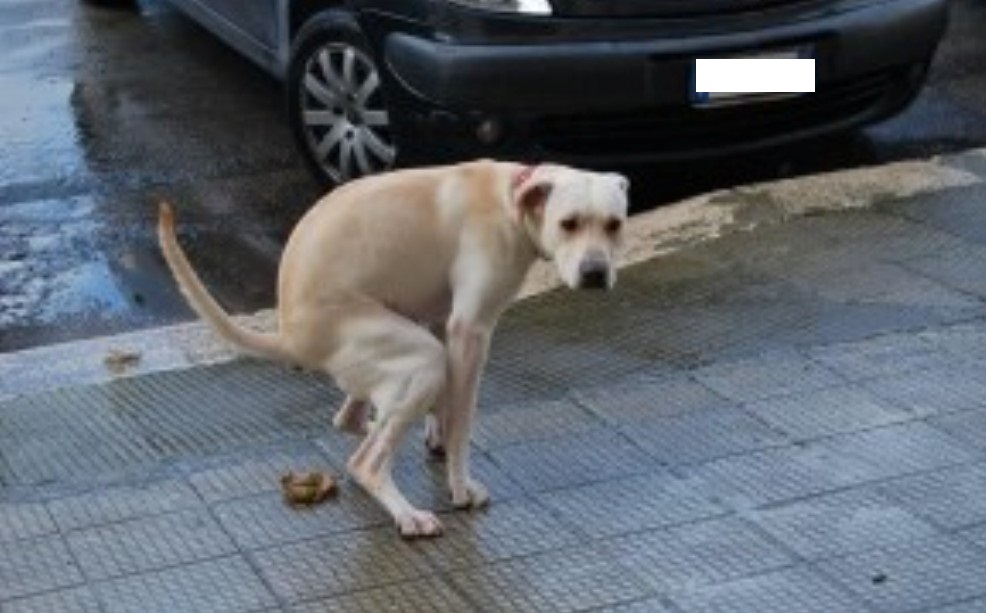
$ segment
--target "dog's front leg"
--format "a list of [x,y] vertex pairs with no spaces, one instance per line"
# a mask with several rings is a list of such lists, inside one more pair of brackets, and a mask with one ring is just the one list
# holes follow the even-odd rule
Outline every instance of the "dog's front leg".
[[489,327],[452,317],[447,328],[448,374],[445,403],[446,436],[449,486],[453,504],[457,508],[478,508],[489,502],[489,495],[485,487],[471,477],[469,463],[470,434],[476,405],[479,380],[487,358],[490,336]]

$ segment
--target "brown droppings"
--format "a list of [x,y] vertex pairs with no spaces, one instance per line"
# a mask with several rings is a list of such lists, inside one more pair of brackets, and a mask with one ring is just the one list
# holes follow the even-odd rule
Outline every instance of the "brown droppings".
[[329,474],[318,471],[296,473],[292,472],[285,473],[281,478],[282,493],[285,501],[292,506],[306,506],[320,504],[337,492],[336,480]]
[[142,355],[139,352],[116,349],[111,349],[104,358],[104,363],[108,370],[117,375],[122,374],[139,364]]

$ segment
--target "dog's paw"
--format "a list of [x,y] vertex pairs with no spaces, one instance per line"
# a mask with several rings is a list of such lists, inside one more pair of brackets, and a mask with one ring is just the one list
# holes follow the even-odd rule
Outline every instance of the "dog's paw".
[[434,537],[440,536],[443,531],[442,524],[435,514],[429,511],[425,511],[413,509],[394,517],[401,536],[406,539],[410,539]]
[[484,507],[490,503],[490,496],[486,487],[481,483],[473,479],[469,479],[460,485],[455,485],[451,486],[452,502],[453,506],[457,509],[476,509]]

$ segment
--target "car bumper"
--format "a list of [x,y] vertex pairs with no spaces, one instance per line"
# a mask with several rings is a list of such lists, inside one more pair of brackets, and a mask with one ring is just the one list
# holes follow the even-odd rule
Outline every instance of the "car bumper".
[[[478,148],[488,155],[507,154],[563,158],[682,159],[778,144],[846,128],[886,117],[904,107],[920,87],[929,61],[943,33],[947,16],[947,0],[882,0],[804,16],[765,17],[759,25],[748,20],[743,27],[704,28],[691,32],[654,23],[652,36],[623,39],[614,31],[610,39],[573,42],[462,44],[394,31],[380,42],[400,122],[408,126],[409,139],[441,131],[450,156],[463,155]],[[763,102],[721,109],[695,108],[690,104],[694,59],[796,47],[809,50],[816,61],[816,93],[783,101]]]

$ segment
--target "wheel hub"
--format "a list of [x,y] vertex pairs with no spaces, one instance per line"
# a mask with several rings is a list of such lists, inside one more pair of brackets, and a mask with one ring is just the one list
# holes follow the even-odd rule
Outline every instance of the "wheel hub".
[[305,140],[310,154],[322,170],[334,181],[339,182],[388,169],[394,164],[396,150],[390,130],[389,115],[382,97],[379,75],[373,62],[362,50],[349,44],[329,43],[315,50],[305,64],[300,87],[300,109]]

